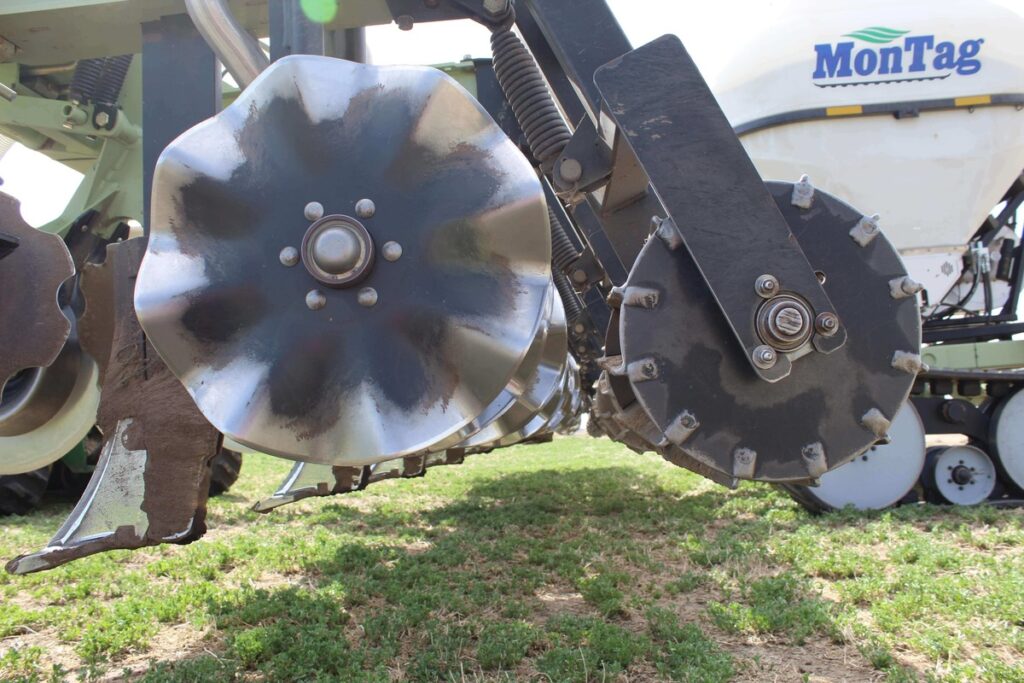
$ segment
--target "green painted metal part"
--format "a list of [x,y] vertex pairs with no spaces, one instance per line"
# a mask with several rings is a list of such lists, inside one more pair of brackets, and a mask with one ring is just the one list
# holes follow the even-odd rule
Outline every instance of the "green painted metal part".
[[85,446],[85,442],[80,442],[59,461],[72,472],[79,474],[87,474],[92,472],[95,466],[88,461],[88,455]]
[[[93,232],[107,237],[120,223],[142,220],[142,133],[132,121],[142,121],[142,82],[141,59],[136,58],[128,72],[119,101],[120,110],[110,131],[93,126],[93,107],[75,105],[67,101],[43,96],[20,80],[22,65],[15,63],[0,64],[0,81],[12,87],[18,95],[14,102],[0,101],[0,133],[83,174],[82,181],[60,216],[39,229],[65,237],[82,213],[93,210],[97,212],[89,227]],[[84,443],[80,443],[62,458],[62,463],[72,472],[83,475],[92,471]]]
[[89,164],[98,154],[101,143],[74,132],[74,128],[91,118],[91,110],[73,107],[67,102],[38,96],[19,81],[19,63],[0,64],[0,80],[18,93],[18,97],[12,102],[0,102],[0,131],[31,149],[41,152],[80,171],[82,162]]
[[141,59],[136,58],[129,70],[120,99],[121,112],[112,133],[116,133],[119,127],[138,130],[138,134],[122,136],[112,135],[104,139],[99,153],[67,207],[60,217],[42,229],[65,235],[68,226],[85,211],[98,210],[100,217],[93,230],[106,236],[121,223],[143,219],[142,182],[142,133],[132,122],[142,120],[142,76]]
[[0,64],[0,81],[11,85],[19,95],[13,102],[0,101],[0,133],[84,174],[83,180],[60,217],[39,229],[64,236],[77,218],[87,211],[95,209],[100,217],[93,223],[93,231],[108,236],[120,223],[142,219],[142,131],[132,122],[141,120],[142,105],[141,60],[136,59],[128,73],[120,101],[121,111],[112,130],[105,130],[92,125],[93,107],[73,105],[67,101],[43,97],[21,82],[18,76],[20,64]]
[[922,359],[928,366],[936,368],[984,370],[1011,369],[1024,367],[1024,340],[1011,340],[975,343],[943,344],[928,346],[922,350]]
[[453,78],[475,98],[477,97],[477,92],[476,69],[472,60],[464,60],[459,62],[436,65],[435,67]]
[[[54,64],[85,58],[141,53],[142,36],[140,25],[166,16],[186,13],[184,0],[0,0],[0,61],[14,60],[33,65]],[[330,30],[392,23],[393,19],[386,0],[349,0],[339,4],[339,11],[324,27]],[[267,36],[267,0],[229,0],[232,13],[244,27],[259,36]]]

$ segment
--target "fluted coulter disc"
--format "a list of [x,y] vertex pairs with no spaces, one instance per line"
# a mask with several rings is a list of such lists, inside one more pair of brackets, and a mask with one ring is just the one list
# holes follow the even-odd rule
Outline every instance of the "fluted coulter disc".
[[414,67],[376,67],[323,57],[293,56],[275,62],[224,111],[180,136],[162,155],[154,179],[152,233],[135,294],[139,319],[158,351],[210,421],[235,441],[273,454],[314,462],[350,465],[376,462],[428,449],[477,417],[503,391],[536,336],[550,279],[550,241],[542,188],[528,161],[468,93],[439,70]]

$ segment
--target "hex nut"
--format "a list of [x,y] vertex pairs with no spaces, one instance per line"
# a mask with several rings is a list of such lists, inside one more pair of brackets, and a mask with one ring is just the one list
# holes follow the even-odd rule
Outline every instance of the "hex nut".
[[778,279],[769,274],[765,274],[758,277],[755,282],[755,290],[759,296],[767,298],[775,295],[779,290],[780,285]]
[[839,328],[839,321],[837,316],[830,312],[823,312],[816,317],[815,326],[817,332],[822,335],[828,337],[835,335]]
[[758,368],[767,369],[773,367],[777,361],[777,355],[774,349],[766,345],[760,345],[753,350],[752,357],[754,363]]

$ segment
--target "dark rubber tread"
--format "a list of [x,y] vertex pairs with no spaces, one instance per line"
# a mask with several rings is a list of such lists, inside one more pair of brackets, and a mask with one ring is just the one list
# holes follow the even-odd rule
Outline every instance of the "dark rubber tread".
[[47,488],[50,475],[51,467],[47,467],[21,474],[0,476],[0,516],[15,514],[24,515],[35,509],[40,503]]
[[212,497],[220,495],[228,491],[238,478],[242,464],[242,457],[241,453],[222,448],[211,464],[212,470],[208,494]]

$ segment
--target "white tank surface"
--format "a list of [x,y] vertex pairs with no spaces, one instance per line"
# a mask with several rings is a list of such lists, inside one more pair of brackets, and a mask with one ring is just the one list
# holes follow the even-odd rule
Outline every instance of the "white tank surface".
[[841,197],[865,212],[880,214],[883,229],[903,255],[912,276],[926,285],[930,301],[935,304],[960,277],[965,245],[1024,168],[1024,2],[990,0],[794,0],[778,3],[777,19],[740,46],[710,84],[763,178],[793,180],[806,173],[814,185]]

